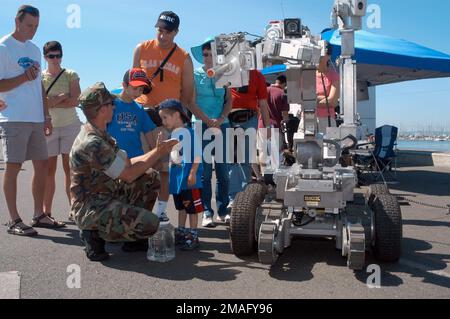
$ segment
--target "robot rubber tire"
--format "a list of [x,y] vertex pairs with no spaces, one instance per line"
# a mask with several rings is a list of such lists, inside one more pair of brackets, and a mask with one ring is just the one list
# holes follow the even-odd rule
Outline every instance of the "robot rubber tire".
[[260,206],[264,199],[267,191],[267,185],[260,183],[252,183],[246,186],[244,191],[237,194],[234,203],[231,213],[230,226],[229,230],[231,249],[236,256],[252,255],[256,250],[255,220],[258,207]]
[[402,233],[402,219],[400,207],[395,196],[391,195],[377,195],[373,203],[373,207],[375,222],[375,243],[373,249],[375,257],[378,261],[393,262],[398,261],[401,255]]

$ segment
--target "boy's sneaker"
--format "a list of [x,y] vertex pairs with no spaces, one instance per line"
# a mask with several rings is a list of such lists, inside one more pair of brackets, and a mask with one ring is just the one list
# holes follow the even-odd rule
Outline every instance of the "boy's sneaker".
[[168,222],[170,221],[168,217],[166,212],[162,212],[158,217],[160,222]]
[[227,208],[226,210],[228,214],[230,214],[234,205],[234,200],[230,200],[228,206],[227,204]]
[[184,239],[184,245],[179,248],[182,250],[189,250],[187,251],[193,250],[199,247],[200,243],[199,245],[198,233],[196,232],[194,233],[191,231],[187,233]]
[[212,218],[213,217],[203,217],[202,225],[203,227],[212,228],[216,227],[216,226],[213,221]]
[[175,228],[175,233],[174,231],[175,237],[175,245],[177,246],[181,246],[185,244],[186,229]]

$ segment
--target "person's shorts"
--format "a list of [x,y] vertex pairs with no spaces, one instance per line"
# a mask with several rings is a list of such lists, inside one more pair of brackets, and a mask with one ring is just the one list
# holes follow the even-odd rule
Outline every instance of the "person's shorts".
[[48,159],[47,145],[44,130],[44,123],[11,122],[2,122],[0,125],[0,134],[3,152],[3,158],[5,163],[12,163],[21,164],[28,160],[44,160]]
[[180,194],[173,194],[174,204],[175,202],[175,208],[180,211],[181,210],[185,210],[187,214],[196,214],[203,213],[204,209],[202,201],[202,193],[201,189],[190,189],[188,190],[182,190]]
[[77,121],[77,122],[63,127],[53,128],[52,135],[47,137],[46,138],[47,145],[48,151],[48,156],[50,157],[57,156],[61,154],[69,154],[73,144],[81,128],[81,123]]

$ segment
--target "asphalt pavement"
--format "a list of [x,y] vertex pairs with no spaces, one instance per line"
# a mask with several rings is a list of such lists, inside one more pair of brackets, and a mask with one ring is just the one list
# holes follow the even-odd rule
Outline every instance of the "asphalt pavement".
[[[403,218],[403,256],[397,264],[379,264],[381,272],[381,288],[371,288],[366,284],[372,272],[362,271],[354,272],[346,267],[346,261],[334,247],[334,241],[296,239],[272,267],[260,265],[256,255],[241,259],[233,255],[230,249],[227,226],[222,224],[213,229],[200,228],[201,246],[199,250],[190,252],[177,251],[175,260],[161,264],[147,261],[145,253],[123,253],[118,245],[107,245],[107,250],[113,254],[110,259],[101,263],[89,262],[84,255],[75,224],[68,224],[67,228],[56,230],[39,229],[39,236],[34,238],[19,237],[7,234],[5,226],[0,228],[0,298],[100,298],[229,299],[262,299],[347,298],[450,298],[450,217],[447,210],[422,205],[444,206],[450,203],[450,168],[422,167],[406,167],[399,169],[397,176],[399,183],[391,186],[391,192],[411,201],[404,200],[401,207]],[[18,204],[21,216],[28,222],[32,219],[32,203],[31,188],[32,168],[31,163],[26,163],[19,177]],[[54,204],[53,215],[60,220],[67,220],[69,208],[63,189],[63,173],[59,166],[57,176],[57,188]],[[0,220],[3,225],[9,219],[3,193],[0,197]],[[170,202],[169,215],[173,223],[177,220],[174,205]],[[3,182],[4,165],[0,160],[0,183]],[[367,264],[377,264],[372,255],[367,254]]]

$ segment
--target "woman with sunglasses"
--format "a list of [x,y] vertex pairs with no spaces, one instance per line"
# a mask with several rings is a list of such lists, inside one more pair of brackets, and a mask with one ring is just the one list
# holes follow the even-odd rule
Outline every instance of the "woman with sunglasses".
[[[222,88],[215,88],[215,79],[210,79],[207,75],[207,70],[213,67],[213,61],[211,47],[214,38],[210,37],[200,45],[191,48],[192,56],[202,65],[194,70],[195,88],[195,98],[193,99],[200,109],[210,121],[209,123],[200,122],[198,118],[194,117],[194,126],[201,124],[203,134],[209,128],[214,127],[221,130],[224,148],[220,154],[215,149],[214,160],[214,164],[217,181],[215,189],[216,194],[217,214],[217,222],[228,222],[230,218],[227,209],[229,202],[228,198],[229,188],[228,165],[226,162],[226,143],[225,139],[226,129],[230,127],[228,116],[231,110],[231,90],[226,90]],[[202,224],[203,227],[216,227],[213,220],[214,212],[211,204],[212,194],[212,187],[211,183],[213,170],[210,156],[211,154],[204,153],[203,172],[203,184],[202,199],[205,209]],[[210,142],[209,140],[203,140],[203,147],[204,150]]]
[[[52,203],[55,191],[55,177],[57,166],[57,161],[58,155],[62,154],[62,163],[65,176],[65,190],[70,205],[70,179],[69,154],[73,143],[80,130],[81,123],[76,112],[77,101],[81,91],[79,83],[79,78],[76,72],[67,69],[63,69],[61,65],[63,54],[62,45],[56,41],[50,41],[45,44],[43,49],[44,57],[49,67],[43,71],[42,78],[43,86],[47,93],[48,106],[54,129],[52,135],[47,140],[49,159],[48,163],[49,165],[44,202],[44,212],[51,217],[52,211]],[[71,215],[68,219],[72,220]]]

